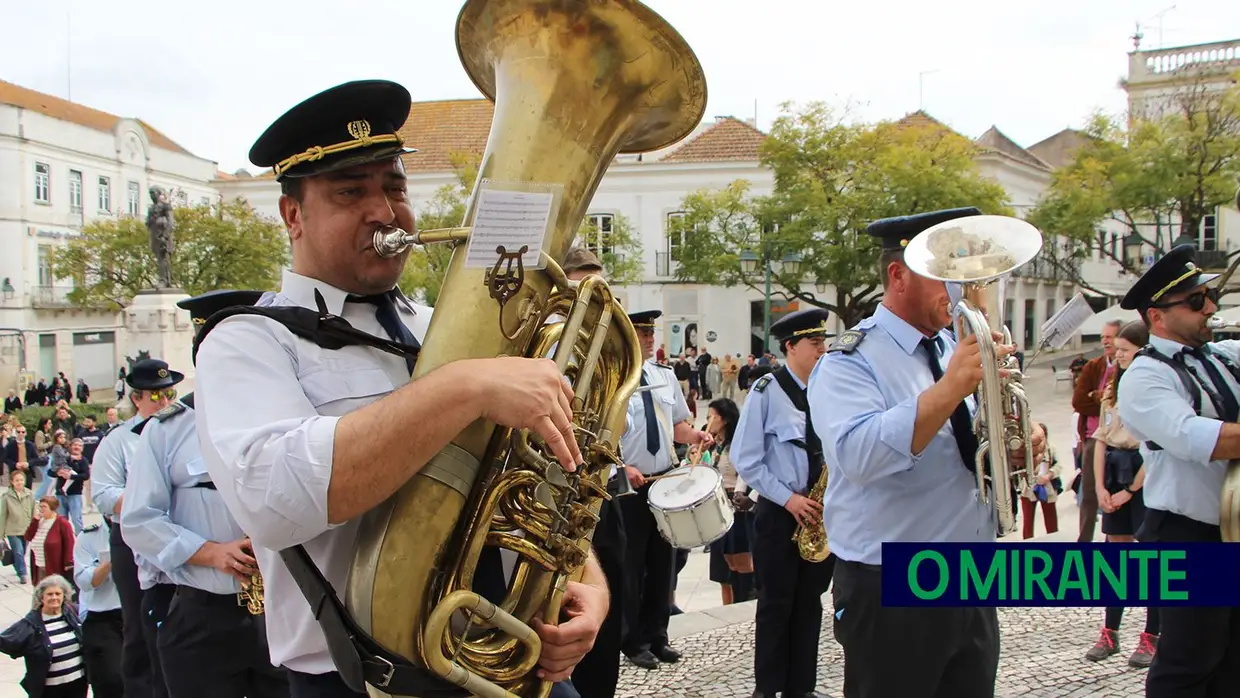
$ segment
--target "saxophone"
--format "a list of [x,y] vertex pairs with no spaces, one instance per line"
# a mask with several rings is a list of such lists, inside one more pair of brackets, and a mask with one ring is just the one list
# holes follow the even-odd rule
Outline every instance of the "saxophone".
[[[813,527],[798,526],[792,538],[797,544],[801,557],[808,562],[820,562],[826,559],[830,552],[827,533],[825,529],[825,523],[821,521]],[[820,476],[806,497],[822,504],[828,482],[828,469],[824,463]]]
[[249,583],[243,585],[243,589],[238,595],[238,605],[244,605],[250,614],[256,616],[265,614],[264,593],[263,581],[261,572],[251,575]]

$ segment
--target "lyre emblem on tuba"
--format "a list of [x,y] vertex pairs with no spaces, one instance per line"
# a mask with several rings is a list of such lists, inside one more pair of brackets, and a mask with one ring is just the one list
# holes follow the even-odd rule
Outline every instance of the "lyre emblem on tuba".
[[[681,140],[701,121],[706,102],[705,77],[693,51],[664,19],[635,0],[467,0],[457,20],[458,54],[475,85],[496,104],[486,149],[462,227],[411,233],[389,227],[373,234],[376,253],[394,257],[416,243],[446,242],[455,246],[414,373],[414,380],[454,360],[500,356],[552,357],[573,389],[573,426],[586,465],[571,473],[563,471],[543,443],[528,433],[479,421],[466,428],[393,496],[362,519],[344,602],[359,626],[389,651],[480,697],[544,698],[552,687],[534,673],[542,644],[530,626],[533,619],[558,620],[567,582],[581,579],[611,466],[622,463],[618,453],[630,397],[639,385],[642,360],[635,330],[606,283],[598,275],[570,284],[558,263],[569,249],[603,173],[618,152],[649,152]],[[523,268],[520,254],[503,251],[488,270],[466,266],[467,242],[487,182],[526,183],[559,188],[540,253],[544,270]],[[472,590],[483,547],[496,545],[519,555],[505,600],[494,605]],[[516,330],[509,335],[505,306],[515,308]],[[545,322],[557,314],[564,322]]]

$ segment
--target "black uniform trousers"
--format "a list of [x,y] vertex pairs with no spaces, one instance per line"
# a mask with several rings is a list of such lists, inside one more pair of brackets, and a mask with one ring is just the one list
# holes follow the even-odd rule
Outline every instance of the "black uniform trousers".
[[170,698],[286,698],[289,694],[288,680],[284,670],[271,665],[263,617],[251,615],[239,602],[237,594],[216,594],[185,586],[178,586],[161,626],[158,639],[158,651]]
[[93,698],[124,698],[124,684],[121,672],[123,637],[123,615],[120,609],[105,611],[88,611],[86,619],[81,623],[82,635],[82,653]]
[[660,649],[668,645],[669,602],[672,585],[674,550],[658,531],[656,523],[648,505],[648,494],[653,482],[636,489],[636,494],[619,499],[627,539],[626,543],[624,573],[627,584],[624,601],[624,636],[622,640],[622,651],[629,657],[644,651]]
[[[1160,635],[1154,661],[1149,670],[1146,683],[1146,698],[1217,698],[1240,695],[1240,608],[1182,607],[1159,607]],[[1144,542],[1222,542],[1220,528],[1180,515],[1147,507],[1144,522],[1139,532],[1139,539]]]
[[902,607],[882,607],[881,567],[839,560],[834,575],[833,599],[835,609],[834,634],[843,649],[845,658],[844,694],[845,698],[993,698],[1000,650],[1000,639],[996,608]]
[[833,554],[818,564],[801,559],[796,543],[792,540],[797,524],[794,516],[781,506],[761,497],[755,511],[755,537],[752,548],[754,571],[760,583],[756,612],[755,657],[756,691],[772,696],[778,692],[788,694],[813,692],[817,682],[818,654],[823,609],[821,598],[830,586],[835,562]]
[[[112,568],[111,574],[121,600],[124,638],[122,647],[121,666],[126,698],[167,698],[167,693],[159,667],[153,637],[154,629],[148,621],[144,606],[144,593],[139,584],[137,567],[131,550],[122,537],[119,523],[109,522],[109,537]],[[153,639],[148,647],[148,635]]]
[[[592,544],[608,584],[610,599],[609,611],[592,648],[574,669],[571,679],[574,686],[583,698],[614,698],[618,682],[620,657],[624,628],[624,602],[627,583],[624,574],[624,563],[626,536],[622,513],[617,498],[603,503]],[[617,477],[626,477],[622,471]]]

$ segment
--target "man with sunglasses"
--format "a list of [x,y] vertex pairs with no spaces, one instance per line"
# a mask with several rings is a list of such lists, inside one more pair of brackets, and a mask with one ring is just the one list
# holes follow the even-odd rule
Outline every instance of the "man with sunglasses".
[[127,694],[163,698],[168,696],[156,652],[155,635],[157,624],[163,616],[174,589],[166,575],[134,555],[121,535],[120,517],[128,472],[128,463],[135,451],[140,437],[133,429],[176,399],[175,386],[183,380],[184,374],[169,369],[166,362],[154,358],[136,361],[125,380],[131,390],[129,396],[137,414],[107,434],[99,444],[92,467],[92,499],[109,526],[113,579],[121,599],[124,634],[121,669]]
[[[1220,542],[1220,496],[1229,459],[1240,458],[1240,341],[1215,342],[1207,321],[1218,308],[1218,290],[1205,286],[1218,275],[1202,273],[1194,262],[1194,247],[1182,244],[1154,264],[1132,287],[1121,302],[1122,308],[1139,311],[1150,332],[1150,343],[1140,351],[1119,382],[1119,414],[1126,428],[1142,441],[1140,452],[1145,464],[1144,495],[1146,515],[1137,537],[1144,542]],[[1240,608],[1160,608],[1161,633],[1157,653],[1147,679],[1146,694],[1149,698],[1234,695],[1240,680]]]

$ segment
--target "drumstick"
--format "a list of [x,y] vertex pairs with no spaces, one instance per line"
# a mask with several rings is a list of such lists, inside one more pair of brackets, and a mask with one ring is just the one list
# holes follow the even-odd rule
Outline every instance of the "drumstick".
[[671,472],[660,475],[647,477],[643,478],[645,482],[649,482],[671,477],[687,474],[689,468],[679,468]]

